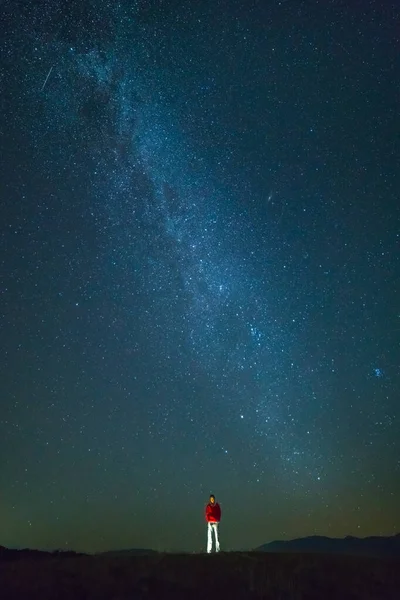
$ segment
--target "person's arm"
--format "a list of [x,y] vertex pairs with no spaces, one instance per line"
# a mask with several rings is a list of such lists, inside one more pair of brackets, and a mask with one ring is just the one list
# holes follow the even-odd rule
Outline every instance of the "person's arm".
[[209,520],[210,508],[208,504],[207,504],[205,508],[205,518],[208,523]]

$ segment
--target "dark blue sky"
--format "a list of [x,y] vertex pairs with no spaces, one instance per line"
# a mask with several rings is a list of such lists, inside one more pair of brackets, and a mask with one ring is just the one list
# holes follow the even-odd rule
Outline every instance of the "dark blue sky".
[[0,329],[3,351],[0,366],[0,478],[3,545],[97,550],[125,547],[202,550],[205,542],[203,506],[212,490],[223,507],[222,548],[250,548],[269,540],[304,535],[391,534],[399,531],[400,470],[399,379],[399,231],[398,54],[399,8],[391,2],[205,2],[8,2],[1,46],[1,264]]

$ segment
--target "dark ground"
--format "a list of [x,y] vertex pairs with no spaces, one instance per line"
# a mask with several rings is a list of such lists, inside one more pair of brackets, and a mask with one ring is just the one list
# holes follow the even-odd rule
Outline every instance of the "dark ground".
[[0,600],[18,599],[62,600],[66,599],[83,600],[102,599],[125,600],[158,599],[221,600],[252,599],[295,600],[400,600],[400,560],[305,554],[223,553],[216,555],[188,555],[160,554],[119,557],[100,556],[26,555],[22,553],[0,557]]

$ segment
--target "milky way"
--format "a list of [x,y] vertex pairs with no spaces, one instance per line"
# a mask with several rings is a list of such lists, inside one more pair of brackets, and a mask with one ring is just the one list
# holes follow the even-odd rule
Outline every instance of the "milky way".
[[[46,99],[46,117],[55,128],[67,131],[73,122],[83,121],[83,132],[93,127],[90,151],[95,155],[94,166],[88,176],[92,182],[90,189],[99,204],[90,214],[107,222],[103,232],[106,244],[103,269],[118,267],[126,288],[131,294],[136,283],[132,273],[137,273],[140,288],[147,297],[147,316],[157,333],[160,356],[163,361],[171,351],[178,355],[180,373],[190,378],[190,363],[194,361],[223,390],[233,384],[238,399],[233,398],[231,410],[239,419],[244,402],[248,403],[249,414],[256,415],[260,435],[264,435],[263,419],[267,422],[279,409],[279,399],[271,391],[290,360],[291,336],[286,333],[285,323],[274,318],[268,291],[268,255],[266,251],[266,268],[261,277],[257,276],[255,255],[260,251],[251,234],[251,223],[243,212],[231,210],[229,204],[230,187],[218,181],[206,164],[205,150],[189,143],[179,129],[179,117],[163,98],[165,75],[135,56],[135,50],[119,49],[114,40],[101,52],[95,49],[82,54],[64,45],[58,47],[59,54],[68,56],[58,67],[58,80]],[[68,77],[76,82],[67,94],[64,88]],[[135,24],[121,33],[125,41]],[[237,384],[242,377],[248,378],[248,385]],[[274,426],[273,435],[279,433],[279,421]],[[124,310],[131,311],[130,302],[124,302]],[[179,338],[178,349],[169,347]]]

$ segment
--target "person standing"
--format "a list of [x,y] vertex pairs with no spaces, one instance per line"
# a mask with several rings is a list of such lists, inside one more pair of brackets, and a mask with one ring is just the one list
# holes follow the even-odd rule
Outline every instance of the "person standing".
[[205,515],[208,526],[207,549],[207,553],[211,553],[212,547],[212,535],[214,531],[215,543],[215,551],[218,552],[220,551],[220,545],[219,540],[218,529],[219,523],[221,519],[221,509],[219,503],[216,502],[214,494],[210,494],[209,502],[206,506],[205,511]]

